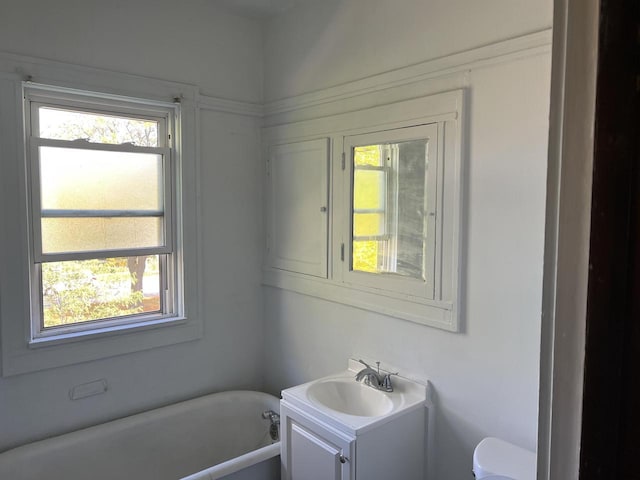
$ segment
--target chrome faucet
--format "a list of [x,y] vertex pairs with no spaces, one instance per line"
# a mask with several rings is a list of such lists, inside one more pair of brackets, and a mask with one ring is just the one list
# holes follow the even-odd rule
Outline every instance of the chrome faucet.
[[364,380],[365,385],[367,385],[375,389],[393,393],[393,388],[391,380],[391,375],[398,375],[398,373],[388,373],[384,375],[380,373],[380,361],[376,362],[377,366],[377,371],[370,367],[367,363],[360,359],[359,362],[363,364],[365,368],[358,372],[355,377],[356,381]]

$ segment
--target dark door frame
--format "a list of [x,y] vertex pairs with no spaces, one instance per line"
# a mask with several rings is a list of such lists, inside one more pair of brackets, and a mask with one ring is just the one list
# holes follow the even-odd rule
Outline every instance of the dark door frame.
[[640,45],[640,2],[636,0],[601,0],[600,7],[598,63],[589,265],[582,424],[580,459],[580,480],[605,479],[627,480],[640,479],[640,468],[636,463],[640,458],[640,352],[640,171],[639,165],[640,109],[640,71],[638,64]]

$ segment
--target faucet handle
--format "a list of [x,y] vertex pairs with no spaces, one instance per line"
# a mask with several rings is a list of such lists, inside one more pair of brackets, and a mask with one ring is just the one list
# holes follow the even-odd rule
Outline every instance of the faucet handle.
[[371,368],[366,362],[361,359],[357,360],[366,367],[369,368]]
[[385,375],[383,379],[382,384],[383,389],[387,391],[388,392],[392,392],[393,390],[392,381],[391,383],[391,378],[392,374],[397,376],[399,372],[394,372],[396,373],[389,373]]

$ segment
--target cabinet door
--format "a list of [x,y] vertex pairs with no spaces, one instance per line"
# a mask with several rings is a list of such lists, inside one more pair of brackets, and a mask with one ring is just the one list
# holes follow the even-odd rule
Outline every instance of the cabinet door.
[[355,451],[355,439],[346,437],[325,427],[295,410],[281,406],[282,436],[281,442],[282,480],[353,480],[353,458]]
[[342,454],[341,448],[300,425],[293,422],[291,426],[290,461],[289,465],[292,480],[343,480],[340,458]]
[[328,195],[329,139],[323,139],[271,146],[268,169],[268,207],[267,266],[273,268],[320,277],[327,278],[328,228]]

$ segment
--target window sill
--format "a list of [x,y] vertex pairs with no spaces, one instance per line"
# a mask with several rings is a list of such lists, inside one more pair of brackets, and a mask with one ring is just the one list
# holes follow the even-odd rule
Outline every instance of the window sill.
[[162,318],[118,325],[99,327],[77,331],[56,334],[52,333],[32,339],[29,343],[29,348],[35,349],[45,347],[105,337],[140,332],[158,328],[168,327],[183,323],[187,321],[186,317],[176,317]]
[[99,331],[84,332],[37,339],[13,349],[9,348],[10,344],[6,342],[3,346],[2,376],[4,377],[107,358],[195,340],[203,337],[203,325],[201,320],[188,319],[183,317],[173,317],[162,321],[148,322],[143,325],[138,324],[134,327],[130,324],[125,326],[106,328]]
[[301,274],[274,269],[265,268],[263,272],[263,285],[274,287],[299,293],[401,319],[453,332],[459,332],[458,312],[451,302],[437,301],[376,289],[357,286],[331,280],[316,278]]

